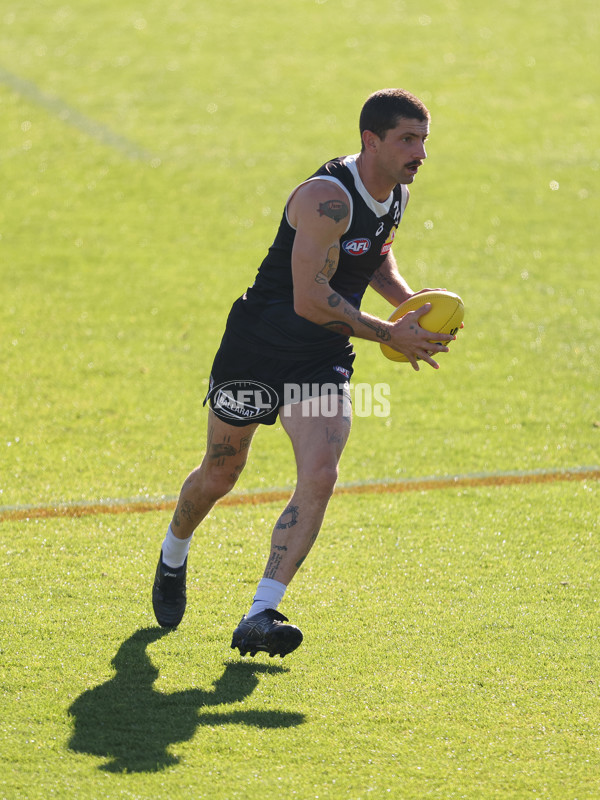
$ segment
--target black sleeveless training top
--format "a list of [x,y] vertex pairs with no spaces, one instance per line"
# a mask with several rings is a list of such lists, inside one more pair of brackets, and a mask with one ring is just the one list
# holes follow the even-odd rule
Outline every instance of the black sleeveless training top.
[[[293,288],[291,258],[295,232],[287,219],[287,203],[277,234],[259,269],[254,283],[233,306],[227,325],[227,334],[245,346],[265,354],[294,359],[309,359],[352,349],[347,337],[335,333],[296,314],[293,308]],[[340,241],[339,262],[335,273],[329,282],[330,287],[358,309],[365,291],[374,273],[384,260],[390,249],[408,199],[408,189],[399,183],[384,204],[378,203],[366,192],[354,163],[357,156],[335,158],[324,165],[307,180],[319,179],[334,180],[346,190],[350,200],[350,222]]]

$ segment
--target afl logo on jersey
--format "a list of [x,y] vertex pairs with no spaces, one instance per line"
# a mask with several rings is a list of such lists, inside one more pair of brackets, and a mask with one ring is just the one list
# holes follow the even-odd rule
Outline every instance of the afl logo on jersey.
[[367,238],[357,238],[352,240],[347,241],[342,244],[344,251],[348,254],[354,256],[359,256],[368,252],[371,246],[371,241]]

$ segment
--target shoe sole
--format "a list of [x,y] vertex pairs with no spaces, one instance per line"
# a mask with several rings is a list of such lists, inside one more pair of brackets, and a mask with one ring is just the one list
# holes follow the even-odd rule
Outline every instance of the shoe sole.
[[290,630],[285,632],[284,637],[273,635],[265,637],[265,642],[260,644],[250,641],[244,637],[233,637],[231,645],[231,649],[238,649],[241,657],[249,654],[252,657],[256,656],[258,652],[266,652],[271,657],[278,655],[282,658],[299,647],[303,639],[303,634],[297,629],[293,629],[290,625]]

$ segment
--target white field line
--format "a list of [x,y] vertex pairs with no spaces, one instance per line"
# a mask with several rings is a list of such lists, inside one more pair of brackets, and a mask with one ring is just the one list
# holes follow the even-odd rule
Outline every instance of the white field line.
[[[387,479],[340,483],[336,488],[336,495],[357,494],[395,493],[484,486],[496,487],[510,485],[572,481],[600,481],[600,466],[558,468],[550,470],[512,471],[445,476],[416,477],[396,481]],[[126,499],[104,498],[43,505],[26,505],[0,506],[0,520],[21,520],[52,517],[78,517],[105,514],[140,513],[173,509],[178,497],[163,495],[155,498],[145,496]],[[258,504],[286,500],[294,490],[291,486],[231,493],[219,502],[223,505]]]
[[34,83],[12,73],[0,66],[0,82],[17,94],[48,112],[62,122],[75,128],[104,145],[115,149],[130,159],[151,162],[156,158],[140,146],[123,136],[113,131],[107,126],[91,119],[69,105],[61,99],[42,90]]

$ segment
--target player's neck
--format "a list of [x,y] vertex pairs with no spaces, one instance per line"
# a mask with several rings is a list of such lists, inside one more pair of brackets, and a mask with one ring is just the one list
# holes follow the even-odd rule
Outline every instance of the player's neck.
[[387,176],[382,176],[374,167],[372,163],[365,156],[364,152],[361,152],[356,160],[356,166],[360,177],[368,193],[378,202],[383,203],[387,200],[395,185]]

